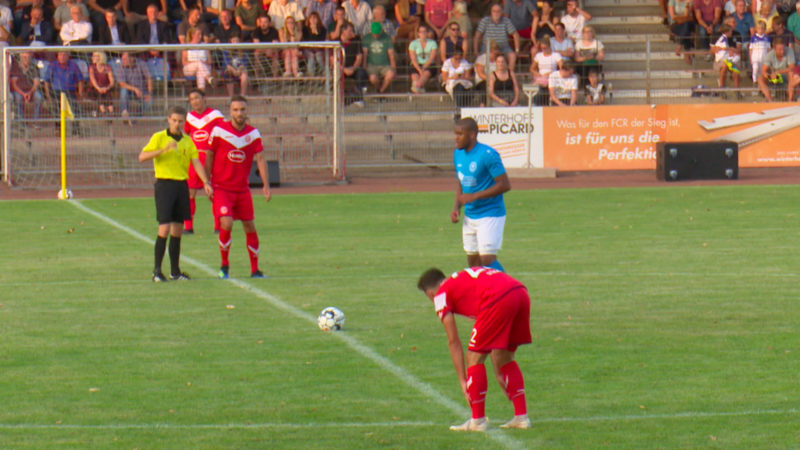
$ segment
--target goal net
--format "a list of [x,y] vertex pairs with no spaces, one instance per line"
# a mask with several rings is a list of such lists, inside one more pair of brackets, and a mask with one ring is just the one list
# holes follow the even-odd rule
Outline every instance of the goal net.
[[[180,105],[191,111],[187,98],[188,91],[196,87],[204,90],[208,106],[219,109],[229,120],[229,100],[232,95],[244,94],[248,101],[249,123],[258,129],[262,136],[266,160],[278,162],[280,182],[307,183],[326,183],[344,180],[345,172],[341,132],[341,48],[338,42],[298,43],[194,44],[142,46],[8,47],[3,49],[3,177],[10,186],[28,188],[55,188],[61,185],[61,143],[59,95],[63,92],[67,94],[74,117],[66,122],[66,174],[68,187],[137,187],[151,185],[154,177],[152,163],[139,163],[138,154],[153,133],[166,127],[165,111],[171,106]],[[112,79],[111,90],[106,89]]]

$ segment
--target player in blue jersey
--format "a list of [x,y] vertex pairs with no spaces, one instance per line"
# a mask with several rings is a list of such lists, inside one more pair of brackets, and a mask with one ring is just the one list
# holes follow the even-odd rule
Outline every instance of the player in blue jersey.
[[477,124],[473,118],[463,118],[456,123],[454,131],[457,148],[454,152],[454,166],[459,182],[455,195],[454,207],[449,217],[453,223],[458,223],[461,212],[461,207],[464,206],[464,217],[462,227],[462,239],[469,267],[486,266],[504,271],[496,256],[502,245],[506,213],[503,194],[512,188],[498,151],[477,141],[478,129]]

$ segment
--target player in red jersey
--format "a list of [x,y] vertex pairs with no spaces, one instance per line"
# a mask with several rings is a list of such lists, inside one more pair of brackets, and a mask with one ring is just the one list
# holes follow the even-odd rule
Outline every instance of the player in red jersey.
[[241,220],[245,231],[247,248],[251,266],[251,278],[266,278],[258,267],[259,241],[254,222],[254,214],[252,198],[249,187],[250,171],[254,157],[263,185],[263,193],[267,203],[271,198],[266,163],[261,152],[263,148],[260,134],[258,130],[247,124],[247,100],[241,96],[233,96],[230,106],[231,121],[220,121],[211,131],[205,167],[207,173],[211,174],[211,182],[215,192],[212,201],[214,214],[219,218],[220,224],[219,243],[221,255],[221,265],[219,277],[223,279],[229,278],[229,253],[231,242],[231,233],[234,220]]
[[[501,428],[530,428],[530,422],[527,416],[523,375],[514,358],[518,345],[531,343],[530,324],[530,302],[527,290],[523,284],[501,271],[487,267],[473,267],[454,274],[448,279],[439,269],[433,268],[423,273],[418,282],[418,286],[433,302],[437,313],[444,326],[447,335],[450,354],[464,395],[471,407],[472,415],[464,424],[450,427],[453,431],[485,431],[488,425],[485,415],[485,400],[488,384],[484,360],[490,355],[497,380],[514,406],[515,416]],[[465,357],[459,337],[454,314],[474,318],[475,322]]]
[[[217,123],[225,119],[219,110],[207,107],[204,92],[196,88],[189,91],[188,100],[192,110],[188,112],[183,131],[190,136],[198,151],[200,162],[205,166],[206,153],[209,148],[209,140],[210,132]],[[184,234],[193,234],[193,219],[196,209],[195,198],[199,189],[203,189],[202,183],[192,166],[190,166],[188,184],[189,188],[191,219],[184,222]],[[219,232],[219,221],[215,214],[214,219],[214,232]]]

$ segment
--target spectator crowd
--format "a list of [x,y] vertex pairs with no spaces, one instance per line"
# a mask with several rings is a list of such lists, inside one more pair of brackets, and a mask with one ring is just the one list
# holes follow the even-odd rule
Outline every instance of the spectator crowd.
[[[145,110],[152,105],[154,82],[178,76],[204,90],[223,82],[229,94],[247,94],[252,75],[292,78],[314,77],[329,69],[323,50],[298,48],[245,50],[186,49],[173,56],[157,51],[132,52],[124,50],[125,45],[341,41],[344,51],[343,71],[350,87],[346,101],[361,105],[365,91],[387,92],[401,75],[407,80],[409,92],[421,93],[429,89],[441,89],[452,95],[458,105],[514,106],[521,102],[520,59],[529,60],[530,76],[540,88],[537,104],[573,105],[579,102],[578,89],[585,89],[580,99],[588,103],[603,103],[602,73],[603,44],[594,37],[590,14],[580,8],[577,0],[560,1],[504,0],[500,2],[449,0],[301,0],[85,0],[7,0],[0,0],[0,45],[28,46],[32,48],[11,63],[10,87],[19,114],[40,115],[43,102],[64,92],[70,100],[91,99],[95,105],[93,115],[130,114],[132,110]],[[120,46],[119,52],[41,52],[36,49],[43,46],[78,46],[93,44]]]

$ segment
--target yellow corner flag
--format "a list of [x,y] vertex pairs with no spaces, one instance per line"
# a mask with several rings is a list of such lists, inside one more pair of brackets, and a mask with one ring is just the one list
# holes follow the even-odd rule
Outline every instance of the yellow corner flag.
[[[61,193],[68,193],[66,175],[66,119],[69,118],[74,120],[74,115],[72,111],[66,94],[63,91],[60,95],[60,104],[61,108],[60,117],[61,157]],[[62,198],[66,199],[68,195],[63,195]]]

